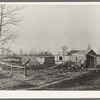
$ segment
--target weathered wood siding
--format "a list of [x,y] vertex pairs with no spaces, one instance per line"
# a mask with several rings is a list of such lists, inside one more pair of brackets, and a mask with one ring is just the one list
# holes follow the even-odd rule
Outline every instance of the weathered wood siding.
[[[57,55],[55,57],[55,64],[60,64],[64,62],[67,62],[69,58],[69,56]],[[63,59],[60,59],[61,58]]]
[[100,66],[100,56],[98,56],[97,59],[97,66]]

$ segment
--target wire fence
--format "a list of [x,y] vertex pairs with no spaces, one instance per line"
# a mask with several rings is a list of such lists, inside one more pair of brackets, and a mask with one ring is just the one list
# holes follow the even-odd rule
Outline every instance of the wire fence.
[[0,61],[0,66],[2,71],[4,71],[8,73],[8,72],[12,74],[18,74],[25,75],[25,67],[15,65],[11,65],[7,63],[1,62]]

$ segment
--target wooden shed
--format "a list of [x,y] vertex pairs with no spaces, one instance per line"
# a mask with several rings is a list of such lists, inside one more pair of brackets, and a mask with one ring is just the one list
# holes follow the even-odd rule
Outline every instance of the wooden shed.
[[44,63],[47,67],[51,67],[55,65],[55,60],[53,56],[47,56],[49,57],[45,57]]
[[86,67],[89,68],[96,68],[97,64],[97,54],[92,50],[91,50],[87,53],[86,58]]
[[60,64],[64,63],[68,61],[68,57],[66,53],[66,55],[61,54],[57,54],[59,55],[55,55],[55,64]]
[[85,66],[87,68],[95,68],[100,62],[100,55],[98,58],[98,55],[92,50],[72,50],[68,53],[69,59],[69,61],[77,62],[81,62],[81,64],[79,65],[86,63]]
[[96,65],[99,69],[100,67],[100,55],[97,55],[96,59],[97,63],[96,61],[97,65]]

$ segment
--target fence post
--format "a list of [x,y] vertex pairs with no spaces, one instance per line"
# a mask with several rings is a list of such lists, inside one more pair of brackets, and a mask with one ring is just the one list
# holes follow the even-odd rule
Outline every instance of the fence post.
[[25,71],[25,75],[27,78],[27,67],[26,65],[24,69]]
[[11,67],[11,74],[12,72],[12,65]]
[[31,63],[29,63],[30,71],[31,74]]
[[45,74],[47,71],[46,65],[45,64]]
[[63,70],[63,57],[62,59],[62,72]]
[[57,54],[57,66],[58,64],[59,56]]
[[19,73],[19,68],[17,67],[18,75]]
[[7,71],[7,64],[6,66],[6,73]]

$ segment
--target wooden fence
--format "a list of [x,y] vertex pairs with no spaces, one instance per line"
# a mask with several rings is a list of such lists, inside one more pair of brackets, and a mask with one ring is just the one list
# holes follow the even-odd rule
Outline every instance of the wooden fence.
[[8,64],[3,62],[0,62],[0,66],[2,71],[4,71],[8,73],[8,72],[12,74],[24,75],[25,76],[27,72],[25,71],[25,67],[21,66],[17,66]]

